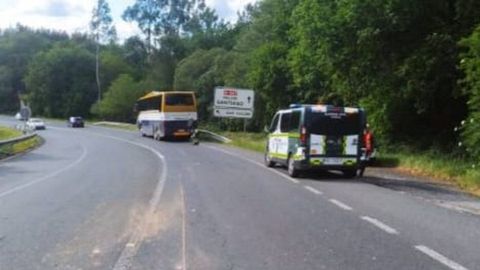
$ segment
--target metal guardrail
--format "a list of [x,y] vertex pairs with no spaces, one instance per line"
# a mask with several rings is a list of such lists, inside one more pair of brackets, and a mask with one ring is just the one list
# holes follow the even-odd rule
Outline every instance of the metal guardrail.
[[[229,143],[233,140],[230,139],[210,131],[202,129],[197,129],[197,132],[201,134],[203,134],[213,139],[214,140],[224,143]],[[92,125],[101,125],[103,124],[115,126],[130,126],[133,124],[117,122],[105,121],[100,121],[102,122],[97,122]]]
[[35,133],[31,133],[33,134],[24,135],[19,137],[6,140],[1,140],[0,143],[0,147],[3,146],[10,144],[13,144],[25,141],[29,139],[33,138],[38,135]]
[[201,129],[196,130],[200,133],[201,133],[205,134],[215,140],[219,141],[223,143],[229,143],[233,140],[231,140],[225,137],[210,131]]
[[11,155],[12,155],[13,150],[13,146],[18,143],[26,141],[37,136],[37,134],[30,128],[29,128],[25,125],[16,125],[15,128],[16,129],[22,132],[24,135],[15,138],[4,140],[0,140],[0,159],[7,157]]
[[100,122],[96,122],[92,124],[95,125],[103,125],[120,126],[125,126],[127,127],[132,125],[133,124],[126,123],[116,122],[106,121],[102,121]]

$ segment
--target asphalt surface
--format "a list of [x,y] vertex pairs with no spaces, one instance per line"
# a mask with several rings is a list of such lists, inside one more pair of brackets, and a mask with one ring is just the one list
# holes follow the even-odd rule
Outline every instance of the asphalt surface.
[[[199,147],[183,142],[157,142],[133,132],[88,126],[84,129],[67,128],[61,123],[48,125],[40,134],[45,140],[44,145],[28,154],[0,163],[0,269],[139,269],[414,269],[480,269],[480,216],[443,207],[412,192],[393,188],[390,180],[372,176],[361,179],[344,179],[334,174],[310,174],[296,180],[287,176],[283,168],[270,169],[263,166],[261,155],[216,144],[201,143]],[[0,116],[0,124],[13,125],[13,120]],[[442,196],[442,189],[432,191]]]

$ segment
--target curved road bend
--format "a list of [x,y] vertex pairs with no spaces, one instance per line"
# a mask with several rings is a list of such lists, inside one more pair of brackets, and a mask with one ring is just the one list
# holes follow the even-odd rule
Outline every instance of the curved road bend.
[[[60,125],[54,125],[41,134],[47,142],[42,147],[24,156],[0,163],[0,269],[282,269],[480,269],[478,250],[480,243],[480,217],[443,208],[422,199],[371,184],[369,180],[347,180],[331,176],[311,176],[297,180],[289,178],[282,169],[267,169],[261,165],[261,155],[211,144],[201,144],[198,148],[188,143],[158,142],[140,136],[136,133],[93,127],[82,129],[68,129]],[[1,124],[13,124],[7,118],[0,118]]]

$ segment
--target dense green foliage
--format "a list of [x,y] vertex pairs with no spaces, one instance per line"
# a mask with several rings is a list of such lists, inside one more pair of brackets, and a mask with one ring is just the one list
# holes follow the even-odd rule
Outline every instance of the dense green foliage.
[[71,115],[87,115],[90,106],[95,98],[95,74],[93,69],[85,69],[85,66],[94,66],[94,55],[83,48],[71,46],[66,47],[56,46],[48,51],[39,54],[32,60],[25,78],[26,87],[31,90],[29,95],[32,111],[45,116],[67,117]]
[[133,122],[135,119],[135,114],[133,110],[133,105],[140,96],[146,94],[147,90],[153,88],[147,84],[149,83],[141,82],[136,82],[130,75],[122,74],[114,81],[112,83],[108,91],[100,103],[96,104],[92,109],[94,113],[106,119],[118,121],[128,121]]
[[[215,11],[207,7],[203,0],[169,1],[136,0],[123,14],[123,18],[138,25],[143,33],[142,37],[132,37],[119,44],[100,45],[100,78],[104,94],[102,101],[96,104],[95,69],[96,37],[32,30],[20,26],[0,32],[0,110],[13,112],[20,93],[27,98],[36,114],[60,117],[75,113],[89,116],[91,112],[102,118],[131,122],[133,101],[147,90],[192,90],[197,92],[201,120],[230,130],[241,129],[242,123],[238,120],[220,120],[212,117],[213,90],[216,85],[256,89],[255,115],[248,126],[251,131],[261,130],[276,110],[295,102],[361,106],[367,109],[370,123],[380,141],[406,144],[417,149],[433,148],[462,154],[467,148],[474,157],[480,157],[480,2],[475,0],[374,0],[370,1],[354,0],[329,1],[325,0],[263,0],[244,9],[235,25],[219,19]],[[453,130],[466,118],[461,134]],[[456,147],[460,139],[465,148]]]
[[464,70],[466,75],[462,82],[465,87],[466,93],[469,97],[468,105],[470,112],[468,119],[462,122],[460,131],[463,131],[463,137],[466,149],[475,157],[480,158],[480,27],[478,27],[470,37],[464,39],[459,43],[467,50],[462,54],[461,65],[462,69]]

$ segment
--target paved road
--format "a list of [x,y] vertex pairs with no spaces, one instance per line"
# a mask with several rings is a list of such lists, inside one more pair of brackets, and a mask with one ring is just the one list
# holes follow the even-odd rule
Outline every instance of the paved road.
[[[202,143],[198,148],[188,143],[155,141],[141,137],[136,133],[96,127],[69,129],[57,124],[40,133],[46,142],[41,148],[21,157],[0,163],[0,269],[246,269],[473,269],[480,269],[480,217],[444,208],[416,196],[377,185],[382,179],[368,177],[362,180],[346,180],[334,175],[311,175],[298,180],[289,178],[281,168],[268,169],[261,164],[261,155],[218,145]],[[2,124],[12,124],[7,118],[0,118]]]

